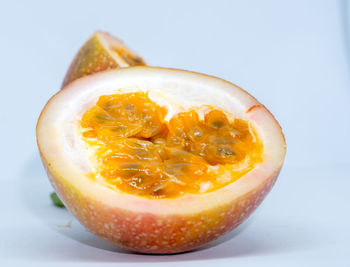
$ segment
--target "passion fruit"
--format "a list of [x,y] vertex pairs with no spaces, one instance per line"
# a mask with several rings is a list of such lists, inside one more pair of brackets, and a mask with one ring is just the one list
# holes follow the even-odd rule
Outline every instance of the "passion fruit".
[[286,146],[281,128],[271,113],[253,97],[237,86],[219,78],[183,70],[138,66],[101,72],[81,78],[69,84],[50,99],[42,111],[37,126],[37,140],[42,160],[54,189],[72,214],[92,233],[120,247],[137,252],[162,254],[188,251],[215,239],[237,227],[258,207],[275,182],[284,161]]
[[133,66],[146,65],[143,59],[138,54],[133,51],[120,40],[106,32],[96,31],[85,43],[80,49],[74,58],[65,76],[62,86],[63,87],[78,78],[98,72],[110,69]]

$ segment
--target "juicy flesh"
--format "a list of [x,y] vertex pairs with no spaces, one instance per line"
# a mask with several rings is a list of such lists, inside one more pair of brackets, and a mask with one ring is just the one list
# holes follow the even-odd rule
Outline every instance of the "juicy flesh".
[[211,107],[204,115],[202,120],[195,108],[174,115],[169,121],[165,120],[167,109],[158,105],[149,98],[148,93],[140,92],[101,96],[95,105],[84,114],[81,120],[82,135],[88,146],[94,146],[94,161],[96,165],[93,177],[99,177],[110,186],[131,194],[153,198],[167,198],[176,197],[186,194],[195,194],[213,191],[222,187],[238,179],[253,168],[261,160],[262,146],[254,131],[248,122],[237,118],[229,119],[224,112],[217,108]]

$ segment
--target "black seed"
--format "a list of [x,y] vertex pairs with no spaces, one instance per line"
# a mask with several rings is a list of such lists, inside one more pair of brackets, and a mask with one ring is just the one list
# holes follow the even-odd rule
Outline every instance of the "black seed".
[[98,113],[95,116],[95,120],[96,118],[97,122],[102,124],[105,123],[109,122],[112,118],[112,117],[107,114],[102,113]]
[[211,124],[211,125],[213,128],[217,128],[217,129],[221,128],[225,125],[224,121],[216,120],[218,121],[213,121]]
[[230,148],[224,147],[220,147],[218,148],[216,153],[220,156],[233,156],[237,154],[232,150]]

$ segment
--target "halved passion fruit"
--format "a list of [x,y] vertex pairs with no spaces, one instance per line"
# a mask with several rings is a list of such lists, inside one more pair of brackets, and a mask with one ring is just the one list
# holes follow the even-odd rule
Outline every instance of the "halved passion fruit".
[[180,70],[149,67],[132,67],[99,73],[82,78],[64,88],[47,103],[38,121],[37,130],[38,147],[52,184],[66,206],[90,232],[123,248],[144,253],[175,253],[189,250],[215,239],[233,229],[246,219],[261,202],[274,184],[283,163],[285,152],[285,142],[280,126],[269,111],[248,93],[233,84],[211,76]]
[[112,69],[133,66],[139,66],[146,65],[142,58],[123,43],[122,41],[106,32],[100,31],[96,31],[84,44],[80,49],[74,58],[65,76],[62,87],[79,78],[85,76],[102,71]]

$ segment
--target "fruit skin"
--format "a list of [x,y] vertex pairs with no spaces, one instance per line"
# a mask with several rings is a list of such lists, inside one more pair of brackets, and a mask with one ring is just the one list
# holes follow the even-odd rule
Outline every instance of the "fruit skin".
[[105,32],[100,31],[96,31],[84,44],[80,49],[74,58],[65,76],[62,86],[62,88],[71,82],[78,78],[98,72],[110,69],[114,69],[123,67],[147,65],[141,57],[131,50],[120,40]]
[[[89,76],[71,84],[49,101],[40,116],[37,127],[37,136],[39,150],[51,183],[65,205],[72,213],[89,231],[106,240],[118,246],[132,251],[155,254],[163,254],[176,253],[191,250],[217,238],[235,228],[245,220],[257,207],[271,189],[281,169],[285,153],[285,141],[280,127],[270,112],[246,92],[232,84],[219,79],[199,74],[195,74],[184,71],[145,67],[137,67]],[[154,200],[140,198],[126,194],[117,194],[112,190],[96,183],[86,177],[80,178],[81,174],[71,167],[64,157],[57,158],[60,152],[56,140],[52,140],[56,130],[51,128],[50,124],[55,117],[57,102],[64,102],[68,94],[75,94],[86,86],[94,86],[96,80],[103,81],[111,76],[115,76],[139,72],[148,75],[164,75],[163,72],[179,73],[180,78],[188,75],[201,76],[204,84],[216,79],[219,86],[227,86],[239,94],[243,104],[247,103],[245,109],[249,120],[260,124],[256,126],[264,128],[261,132],[267,155],[265,162],[237,181],[226,187],[210,193],[196,196],[190,195],[176,199]]]
[[150,254],[170,254],[183,252],[191,250],[216,239],[221,236],[231,231],[241,224],[260,204],[271,189],[277,178],[279,170],[272,174],[266,182],[256,189],[238,199],[220,207],[195,214],[187,215],[158,216],[147,212],[147,209],[142,213],[115,208],[112,206],[103,206],[96,199],[92,199],[76,188],[72,188],[70,184],[59,183],[55,177],[48,171],[50,177],[55,189],[71,212],[90,232],[111,243],[131,251]]

